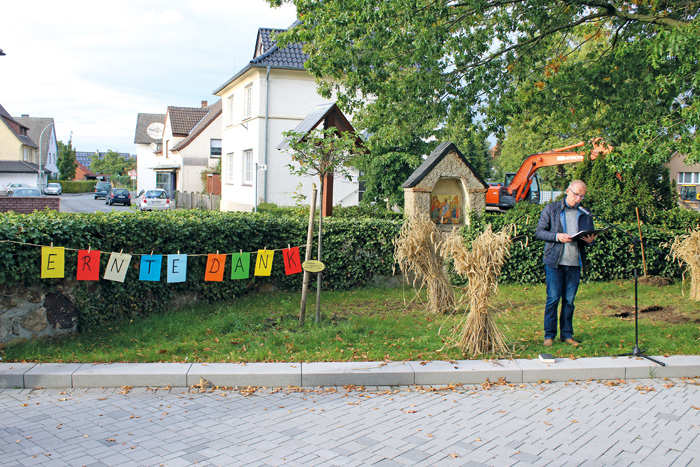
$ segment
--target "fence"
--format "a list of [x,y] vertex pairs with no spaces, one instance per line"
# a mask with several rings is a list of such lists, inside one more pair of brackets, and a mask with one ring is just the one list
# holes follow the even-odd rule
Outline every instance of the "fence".
[[540,200],[539,204],[545,204],[551,201],[556,199],[557,197],[563,193],[563,191],[550,190],[544,191],[544,190],[540,192]]
[[174,195],[175,203],[175,208],[180,209],[198,209],[219,211],[220,207],[221,196],[207,193],[195,192],[183,192],[175,191]]

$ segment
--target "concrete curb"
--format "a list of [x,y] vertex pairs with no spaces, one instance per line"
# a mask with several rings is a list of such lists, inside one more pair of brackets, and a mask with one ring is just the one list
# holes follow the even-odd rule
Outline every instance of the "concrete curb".
[[212,386],[229,387],[262,386],[267,387],[309,387],[355,385],[360,386],[385,386],[479,384],[489,381],[495,382],[502,378],[511,383],[526,383],[542,381],[565,381],[631,379],[672,377],[700,377],[700,356],[652,356],[667,366],[661,366],[647,359],[635,357],[606,357],[571,359],[557,358],[555,363],[546,364],[536,360],[491,360],[372,362],[250,363],[246,364],[226,363],[131,363],[96,364],[60,363],[0,363],[0,388],[85,388],[108,387],[190,387],[206,382]]

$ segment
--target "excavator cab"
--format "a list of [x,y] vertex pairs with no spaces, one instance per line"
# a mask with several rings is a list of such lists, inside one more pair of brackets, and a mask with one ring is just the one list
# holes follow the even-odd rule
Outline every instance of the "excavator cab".
[[681,189],[679,195],[679,205],[683,208],[693,210],[700,210],[700,193],[697,185],[681,185]]
[[[541,181],[538,173],[535,173],[531,180],[530,186],[525,190],[525,196],[524,200],[534,204],[540,204]],[[506,173],[505,178],[505,186],[510,186],[516,174],[514,173]]]

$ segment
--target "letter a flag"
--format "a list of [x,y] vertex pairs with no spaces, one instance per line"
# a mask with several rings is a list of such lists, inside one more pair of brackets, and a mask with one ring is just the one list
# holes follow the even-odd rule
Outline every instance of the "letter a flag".
[[285,270],[286,275],[290,275],[302,272],[299,248],[297,247],[282,250],[283,254]]
[[132,255],[112,252],[108,261],[103,278],[109,280],[119,282],[124,282],[124,281]]
[[250,252],[242,252],[240,253],[232,253],[231,270],[231,279],[249,279],[250,259]]
[[270,276],[271,274],[272,265],[274,250],[258,250],[256,262],[254,276]]
[[223,281],[225,261],[227,256],[223,254],[208,254],[205,276],[205,281]]
[[187,255],[171,254],[167,258],[167,283],[173,283],[184,282],[186,281],[187,259]]
[[143,255],[141,259],[139,276],[139,280],[144,281],[160,281],[162,261],[162,255]]
[[99,271],[101,250],[79,250],[78,254],[77,275],[77,280],[92,281],[99,281]]
[[65,251],[63,247],[55,247],[51,246],[49,247],[42,247],[41,268],[41,278],[64,278],[65,274]]

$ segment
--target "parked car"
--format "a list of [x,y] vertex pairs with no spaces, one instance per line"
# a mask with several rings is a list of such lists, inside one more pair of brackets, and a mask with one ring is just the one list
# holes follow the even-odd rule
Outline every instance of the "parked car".
[[105,198],[109,192],[111,190],[112,186],[110,182],[97,182],[95,186],[94,197],[94,199]]
[[10,196],[17,197],[39,197],[43,196],[41,192],[38,188],[24,187],[18,187],[13,190]]
[[62,187],[60,183],[48,183],[46,187],[44,189],[44,194],[49,195],[49,194],[54,195],[61,195],[62,193]]
[[142,190],[138,195],[136,199],[137,205],[141,211],[152,210],[169,210],[171,206],[170,198],[165,190],[161,189],[152,189],[148,190]]
[[105,204],[110,205],[118,204],[122,204],[127,206],[131,206],[131,196],[129,191],[125,188],[112,188],[106,196],[105,200]]
[[13,191],[17,188],[22,187],[28,187],[30,186],[24,183],[11,183],[6,186],[5,192],[7,195],[11,195]]

